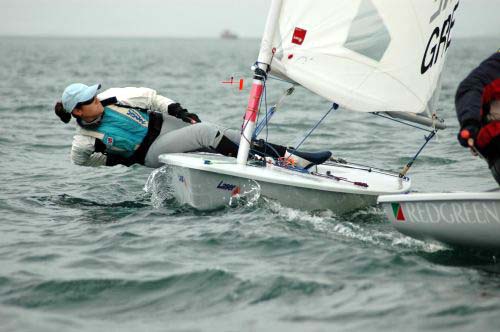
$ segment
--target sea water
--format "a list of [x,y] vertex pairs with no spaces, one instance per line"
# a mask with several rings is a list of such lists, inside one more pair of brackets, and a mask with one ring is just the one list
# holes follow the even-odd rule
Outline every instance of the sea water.
[[[162,178],[168,178],[168,170],[157,170],[157,182],[151,181],[152,170],[142,166],[88,168],[71,165],[69,154],[75,124],[63,125],[52,111],[65,86],[74,82],[101,83],[104,87],[147,86],[178,102],[204,120],[239,128],[245,108],[251,74],[249,68],[257,56],[259,40],[175,39],[96,39],[0,38],[0,330],[69,331],[393,331],[441,330],[446,331],[492,331],[500,329],[500,268],[495,254],[455,249],[434,243],[414,240],[395,232],[378,206],[343,215],[325,211],[310,213],[286,207],[262,197],[212,212],[199,212],[176,203]],[[485,163],[471,155],[455,141],[458,128],[454,108],[454,95],[459,82],[483,59],[498,49],[499,39],[454,40],[445,70],[439,113],[449,127],[429,144],[410,171],[416,191],[488,190],[495,186]],[[307,150],[332,150],[334,155],[351,161],[399,171],[423,143],[425,133],[367,114],[352,113],[342,109],[332,113],[303,146]],[[300,87],[286,101],[262,136],[275,143],[292,144],[309,130],[332,105]],[[282,82],[268,81],[267,106],[271,106],[288,86]],[[231,76],[246,79],[244,88],[226,83]]]

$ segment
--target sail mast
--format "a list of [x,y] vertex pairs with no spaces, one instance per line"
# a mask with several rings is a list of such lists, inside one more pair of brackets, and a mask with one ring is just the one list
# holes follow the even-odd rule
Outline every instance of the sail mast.
[[242,133],[240,141],[237,159],[237,163],[241,165],[245,165],[247,160],[256,120],[258,115],[260,102],[267,74],[272,58],[272,44],[280,13],[282,0],[273,0],[271,3],[262,40],[256,68],[255,67],[252,86],[242,128]]

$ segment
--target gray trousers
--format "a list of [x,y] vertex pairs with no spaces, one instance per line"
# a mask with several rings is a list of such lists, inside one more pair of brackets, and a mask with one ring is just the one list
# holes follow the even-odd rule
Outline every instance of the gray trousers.
[[164,165],[158,161],[159,154],[170,153],[175,153],[190,152],[202,150],[210,150],[217,147],[222,137],[225,136],[235,143],[239,145],[240,135],[240,131],[228,129],[208,122],[204,122],[193,124],[189,124],[179,119],[167,114],[163,114],[163,122],[160,134],[152,144],[147,153],[145,159],[145,166],[156,168]]

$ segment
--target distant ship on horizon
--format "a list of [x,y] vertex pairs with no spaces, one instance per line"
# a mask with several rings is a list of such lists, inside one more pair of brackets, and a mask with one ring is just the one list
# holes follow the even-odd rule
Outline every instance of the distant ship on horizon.
[[220,37],[222,39],[236,39],[239,37],[236,34],[227,29],[226,29],[221,32]]

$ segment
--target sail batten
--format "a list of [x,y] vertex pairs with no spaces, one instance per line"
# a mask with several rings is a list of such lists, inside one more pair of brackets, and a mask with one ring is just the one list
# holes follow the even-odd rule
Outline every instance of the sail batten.
[[402,112],[428,115],[433,114],[439,90],[440,76],[451,40],[455,14],[459,0],[281,0],[275,31],[266,35],[262,44],[275,49],[271,65],[272,74],[297,83],[317,94],[350,110],[361,112]]

